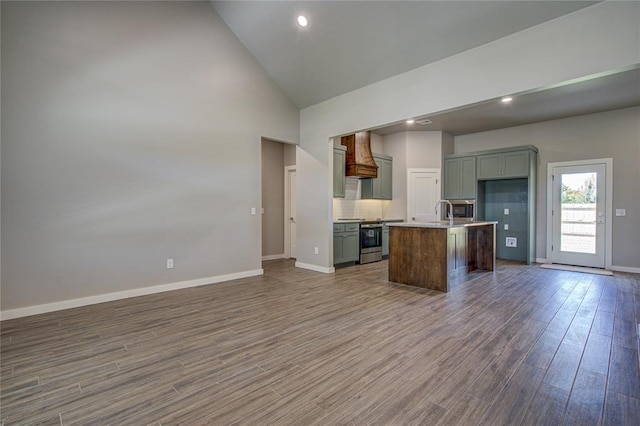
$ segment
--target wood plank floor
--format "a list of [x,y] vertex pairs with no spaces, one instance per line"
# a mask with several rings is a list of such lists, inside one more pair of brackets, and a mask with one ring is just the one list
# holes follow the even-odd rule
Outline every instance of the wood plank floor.
[[456,283],[447,294],[387,282],[387,261],[339,269],[334,276],[294,268],[291,260],[266,261],[264,276],[124,300],[8,321],[1,323],[1,418],[3,424],[264,424],[327,425],[338,424],[511,425],[515,424],[578,425],[640,425],[640,376],[638,364],[638,329],[640,321],[640,276],[622,273],[608,277],[501,262],[495,273],[472,274]]

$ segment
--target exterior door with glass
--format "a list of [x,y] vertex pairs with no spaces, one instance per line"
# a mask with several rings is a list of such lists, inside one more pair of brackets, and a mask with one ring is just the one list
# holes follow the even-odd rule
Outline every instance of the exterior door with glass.
[[551,259],[553,263],[599,268],[605,268],[605,253],[606,229],[605,224],[608,219],[606,215],[606,163],[583,164],[550,166],[552,194],[551,213]]

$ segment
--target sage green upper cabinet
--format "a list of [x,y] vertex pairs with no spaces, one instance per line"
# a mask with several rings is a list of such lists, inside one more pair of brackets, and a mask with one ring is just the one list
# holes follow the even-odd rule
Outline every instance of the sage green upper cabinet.
[[345,173],[345,169],[346,147],[342,146],[334,146],[333,155],[333,197],[345,198],[345,184],[346,180]]
[[468,156],[466,157],[446,157],[444,161],[444,199],[476,199],[476,156]]
[[530,150],[515,151],[489,154],[477,155],[477,176],[478,180],[484,180],[510,178],[528,177],[530,173]]
[[361,192],[361,199],[373,199],[392,200],[392,168],[393,161],[392,157],[381,154],[374,153],[373,156],[375,162],[378,167],[378,178],[372,178],[362,179]]

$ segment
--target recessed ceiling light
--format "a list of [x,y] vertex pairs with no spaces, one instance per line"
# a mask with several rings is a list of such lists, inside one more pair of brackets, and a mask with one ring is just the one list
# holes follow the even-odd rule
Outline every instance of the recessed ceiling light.
[[511,97],[503,97],[501,100],[502,103],[509,103],[514,99]]
[[297,21],[300,26],[303,27],[307,27],[308,23],[308,21],[306,17],[302,15],[301,15],[297,17]]
[[415,122],[416,121],[412,119],[408,119],[407,121],[406,119],[406,124],[414,124]]

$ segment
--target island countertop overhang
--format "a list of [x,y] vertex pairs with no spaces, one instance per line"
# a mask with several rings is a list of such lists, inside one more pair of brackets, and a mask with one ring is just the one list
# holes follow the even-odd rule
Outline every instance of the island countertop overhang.
[[391,223],[388,224],[389,227],[406,227],[423,228],[446,229],[454,228],[469,227],[491,225],[497,225],[498,221],[485,221],[463,222],[455,222],[452,224],[448,221],[437,221],[433,222],[413,222]]

